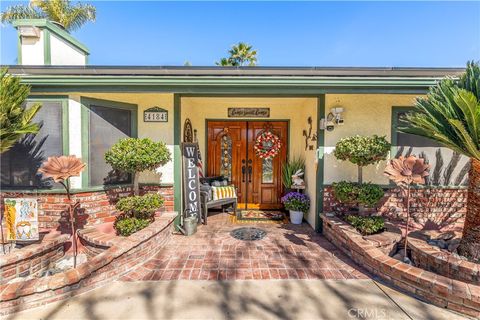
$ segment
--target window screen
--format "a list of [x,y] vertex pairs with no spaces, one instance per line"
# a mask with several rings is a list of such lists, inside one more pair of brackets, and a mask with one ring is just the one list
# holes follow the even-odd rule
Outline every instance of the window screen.
[[89,147],[89,164],[90,186],[97,186],[106,184],[121,183],[126,183],[131,182],[130,175],[113,171],[110,165],[105,162],[104,155],[118,140],[132,135],[132,111],[128,110],[103,106],[89,105],[90,112]]
[[[467,184],[467,180],[469,165],[469,158],[452,151],[451,149],[444,147],[437,142],[427,138],[400,132],[396,130],[396,144],[397,150],[395,156],[397,157],[401,155],[405,156],[414,155],[423,158],[430,166],[430,174],[426,181],[428,185],[445,185],[461,186]],[[393,113],[398,127],[405,127],[409,125],[405,120],[406,111],[398,111]]]
[[[41,126],[40,131],[35,135],[30,134],[25,136],[8,151],[1,155],[1,184],[2,188],[46,188],[59,187],[52,182],[51,179],[45,180],[36,172],[44,160],[51,156],[63,155],[63,141],[62,134],[63,130],[62,119],[62,101],[44,101],[41,108],[33,120]],[[28,102],[27,106],[33,105],[33,102]]]

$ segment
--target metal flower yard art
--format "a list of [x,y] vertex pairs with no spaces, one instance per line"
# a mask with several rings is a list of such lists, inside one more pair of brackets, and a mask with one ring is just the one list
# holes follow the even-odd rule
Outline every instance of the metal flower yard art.
[[408,262],[407,254],[408,234],[409,230],[408,230],[410,219],[410,189],[412,184],[425,184],[425,177],[429,175],[428,169],[431,167],[427,164],[425,164],[424,159],[413,156],[404,157],[403,155],[398,158],[389,160],[388,164],[384,171],[384,173],[388,178],[396,183],[400,187],[407,190],[407,217],[405,235],[404,262]]
[[79,202],[73,204],[71,199],[69,178],[75,176],[79,176],[84,169],[86,165],[81,159],[74,156],[61,156],[57,157],[49,157],[47,161],[46,160],[38,170],[45,178],[52,178],[56,183],[60,183],[65,188],[67,195],[69,207],[69,217],[72,234],[72,242],[74,253],[74,267],[76,267],[77,249],[77,242],[75,226],[75,209],[79,206]]

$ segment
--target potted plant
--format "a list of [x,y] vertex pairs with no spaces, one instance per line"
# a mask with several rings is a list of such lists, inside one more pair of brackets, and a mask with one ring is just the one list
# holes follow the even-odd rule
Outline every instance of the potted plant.
[[300,169],[303,173],[305,170],[305,161],[303,158],[299,157],[298,158],[294,158],[288,161],[283,163],[282,168],[282,183],[284,187],[285,193],[283,194],[287,194],[294,190],[291,189],[291,188],[293,184],[292,176]]
[[289,210],[290,216],[290,220],[292,224],[301,224],[303,219],[304,214],[309,210],[310,206],[310,200],[308,195],[297,192],[291,192],[284,196],[281,200],[287,210]]

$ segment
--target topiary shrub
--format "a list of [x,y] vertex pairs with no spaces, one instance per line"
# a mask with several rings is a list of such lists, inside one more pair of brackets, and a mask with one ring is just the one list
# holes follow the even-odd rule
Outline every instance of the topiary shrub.
[[151,223],[150,219],[137,218],[133,217],[124,217],[120,219],[116,218],[118,219],[114,222],[114,227],[116,231],[117,235],[126,236],[128,236],[146,227]]
[[139,192],[138,179],[140,172],[147,170],[154,170],[160,166],[164,165],[171,160],[171,153],[164,142],[155,142],[147,138],[142,139],[134,138],[126,138],[120,140],[112,146],[110,150],[105,153],[105,159],[107,163],[111,165],[113,169],[133,174],[133,184],[134,194],[138,196]]
[[142,196],[138,196],[126,197],[119,200],[116,205],[116,209],[120,211],[125,215],[134,217],[139,218],[152,218],[155,211],[164,205],[164,198],[158,194],[146,194]]
[[380,137],[376,135],[370,137],[368,136],[360,136],[355,136],[344,138],[338,141],[334,151],[334,155],[337,159],[346,161],[347,160],[358,166],[358,183],[362,183],[363,179],[362,175],[363,167],[369,165],[376,163],[387,158],[391,145],[386,139],[385,136]]
[[375,207],[382,198],[384,194],[383,189],[379,186],[374,184],[368,183],[363,183],[361,184],[344,181],[333,184],[333,190],[335,198],[341,203],[350,204],[362,205],[368,207]]
[[378,233],[384,230],[385,228],[384,222],[384,218],[379,216],[368,216],[366,217],[362,216],[358,216],[350,215],[346,217],[346,221],[349,223],[358,231],[363,235],[370,235]]
[[156,210],[163,206],[164,202],[164,198],[160,195],[156,194],[146,194],[142,196],[136,196],[126,197],[119,200],[116,205],[116,209],[122,212],[115,220],[114,227],[118,235],[127,236],[148,226],[154,219],[154,214]]

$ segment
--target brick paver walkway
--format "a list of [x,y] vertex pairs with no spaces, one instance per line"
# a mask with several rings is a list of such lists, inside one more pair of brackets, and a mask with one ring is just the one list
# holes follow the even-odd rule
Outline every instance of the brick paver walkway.
[[[297,226],[290,224],[268,224],[264,223],[250,224],[230,224],[227,213],[219,213],[209,216],[208,225],[199,225],[197,233],[192,236],[175,235],[163,250],[139,267],[125,275],[122,280],[126,281],[149,280],[165,280],[188,279],[194,280],[275,279],[368,279],[367,275],[347,257],[322,236],[318,234],[307,224]],[[230,236],[231,230],[246,226],[253,226],[264,229],[268,233],[264,239],[256,241],[241,241]]]

